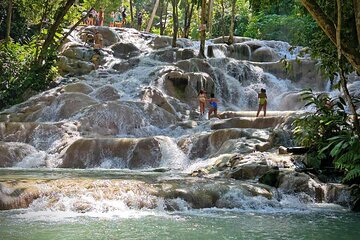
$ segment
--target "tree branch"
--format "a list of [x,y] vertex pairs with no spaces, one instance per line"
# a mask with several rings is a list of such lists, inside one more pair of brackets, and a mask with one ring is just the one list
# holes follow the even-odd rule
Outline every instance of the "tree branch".
[[59,49],[60,47],[65,40],[76,28],[76,27],[80,25],[80,23],[84,21],[84,19],[85,19],[89,16],[91,12],[94,8],[92,7],[91,6],[90,11],[89,9],[87,13],[84,17],[83,15],[82,18],[78,20],[79,21],[75,23],[63,37],[60,41],[60,45],[58,47]]
[[[319,5],[317,4],[316,0],[300,0],[304,7],[306,8],[313,18],[322,29],[324,32],[335,45],[337,44],[336,39],[336,32],[334,24],[323,11]],[[341,49],[342,53],[357,72],[359,75],[360,73],[360,54],[358,51],[354,51],[350,46],[350,45],[347,41],[343,39],[341,42]]]
[[37,64],[39,64],[40,65],[44,59],[49,47],[51,44],[53,40],[57,30],[63,20],[64,17],[72,5],[74,4],[75,0],[67,0],[65,4],[64,3],[62,8],[61,6],[57,11],[55,19],[55,21],[49,30],[46,38],[42,46],[42,47],[41,51],[37,60]]

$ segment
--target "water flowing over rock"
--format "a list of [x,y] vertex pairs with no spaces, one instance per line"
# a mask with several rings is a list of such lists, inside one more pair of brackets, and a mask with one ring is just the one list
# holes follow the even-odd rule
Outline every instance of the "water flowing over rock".
[[115,139],[117,138],[105,139],[98,138],[96,139],[80,139],[76,141],[66,150],[61,167],[68,168],[90,168],[104,166],[106,165],[117,168],[124,168],[135,169],[151,167],[158,167],[161,159],[161,154],[159,144],[157,140],[153,138],[145,139]]
[[[313,175],[306,172],[306,161],[286,152],[277,154],[278,146],[292,147],[291,125],[304,106],[299,93],[302,88],[311,87],[318,91],[325,91],[328,84],[318,69],[318,62],[301,53],[306,50],[278,41],[263,41],[242,37],[235,37],[233,45],[227,45],[228,37],[209,40],[206,44],[207,59],[198,58],[198,43],[187,39],[177,39],[176,47],[172,48],[172,38],[138,31],[134,29],[99,27],[83,27],[73,32],[61,49],[59,70],[63,77],[57,83],[57,87],[38,94],[19,104],[0,112],[0,167],[6,170],[11,167],[46,170],[51,167],[71,176],[78,174],[82,178],[27,179],[10,184],[8,179],[0,177],[0,209],[27,208],[44,208],[56,211],[71,211],[82,213],[97,211],[108,212],[125,209],[161,209],[169,211],[180,211],[188,209],[219,208],[260,209],[264,208],[283,209],[286,198],[295,198],[297,203],[304,205],[316,202],[336,203],[345,206],[358,204],[351,189],[340,184],[322,182]],[[218,116],[199,115],[198,93],[203,88],[209,98],[212,93],[218,100]],[[104,48],[100,50],[100,60],[97,69],[92,61],[94,50],[85,42],[86,34],[100,31],[104,39]],[[266,87],[268,99],[267,117],[255,117],[258,104],[258,91]],[[358,82],[354,80],[351,84],[350,91],[357,93]],[[111,200],[122,206],[110,205]],[[106,179],[101,179],[101,174],[108,174]]]

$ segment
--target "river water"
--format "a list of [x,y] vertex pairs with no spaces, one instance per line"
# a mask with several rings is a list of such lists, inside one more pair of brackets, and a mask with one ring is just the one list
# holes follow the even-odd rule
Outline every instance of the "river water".
[[[271,207],[250,205],[240,208],[213,208],[193,209],[184,207],[183,209],[174,211],[167,211],[159,207],[152,209],[122,207],[122,201],[118,200],[112,203],[115,208],[111,211],[105,211],[95,207],[93,211],[79,212],[68,209],[62,212],[54,207],[45,207],[35,201],[28,209],[9,210],[0,212],[0,233],[1,239],[35,239],[39,240],[56,239],[165,239],[358,239],[360,226],[360,215],[338,205],[317,203],[304,205],[299,204],[295,199],[288,198],[288,203],[280,207]],[[83,170],[47,169],[6,169],[1,169],[1,181],[20,181],[43,180],[48,181],[62,179],[67,179],[77,181],[84,179],[91,181],[108,180],[143,180],[155,182],[167,178],[178,179],[183,182],[184,177],[179,173],[172,172],[142,171],[93,169]],[[95,205],[99,204],[100,199]]]

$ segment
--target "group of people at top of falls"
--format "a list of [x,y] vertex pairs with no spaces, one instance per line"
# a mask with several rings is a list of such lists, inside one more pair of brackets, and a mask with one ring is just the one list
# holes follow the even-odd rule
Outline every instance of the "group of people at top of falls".
[[[218,117],[217,113],[218,105],[218,100],[213,93],[210,94],[210,98],[207,98],[206,91],[202,89],[199,92],[198,96],[200,111],[200,116],[203,116],[205,113],[206,104],[209,103],[208,119],[210,119],[213,113],[215,117]],[[267,100],[266,89],[262,88],[258,94],[258,103],[259,103],[257,112],[256,117],[258,117],[262,109],[264,112],[264,117],[266,116]]]
[[[82,15],[84,19],[84,24],[86,24],[88,26],[103,26],[104,22],[105,13],[103,8],[99,8],[101,9],[98,11],[95,10],[95,8],[92,8],[89,14],[87,12],[83,12]],[[86,15],[88,14],[88,16]]]
[[[88,26],[103,26],[104,24],[105,16],[105,12],[103,8],[102,8],[98,11],[97,12],[93,7],[90,11],[89,16],[87,12],[83,12],[82,14],[84,19],[84,24]],[[109,16],[110,17],[109,26],[110,27],[125,27],[126,25],[126,19],[127,15],[126,11],[126,7],[121,7],[115,11],[112,11]],[[143,15],[141,11],[136,14],[137,20],[137,28],[140,32],[141,28]]]
[[[104,26],[105,14],[104,8],[100,7],[100,10],[98,11],[94,8],[91,9],[89,15],[87,12],[83,12],[82,15],[84,19],[84,24],[88,26]],[[109,23],[109,27],[125,27],[127,22],[126,20],[127,16],[126,7],[121,7],[115,11],[112,11],[109,15],[110,19]],[[138,12],[136,16],[137,18],[137,28],[140,32],[141,29],[143,16],[142,12]]]

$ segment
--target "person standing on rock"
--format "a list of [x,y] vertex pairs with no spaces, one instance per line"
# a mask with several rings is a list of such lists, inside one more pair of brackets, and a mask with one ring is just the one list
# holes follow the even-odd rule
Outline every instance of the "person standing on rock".
[[256,117],[258,117],[261,110],[262,108],[264,112],[264,117],[266,116],[267,100],[266,90],[262,88],[259,94],[258,93],[259,105]]
[[95,42],[94,47],[95,49],[99,49],[103,48],[103,38],[102,34],[98,31],[95,32],[94,41]]
[[114,22],[115,24],[115,13],[113,10],[110,15],[110,20],[109,27],[114,27],[115,26]]
[[125,27],[126,23],[126,19],[127,15],[126,14],[126,8],[124,7],[121,14],[122,16],[122,26]]
[[103,8],[100,8],[98,15],[99,19],[98,26],[103,26],[104,20],[104,12]]
[[100,49],[94,49],[94,52],[91,58],[91,61],[94,65],[95,70],[98,69],[98,68],[100,64],[100,58],[101,56]]
[[120,11],[119,10],[115,12],[115,27],[122,27],[122,19]]
[[210,106],[208,114],[208,119],[210,119],[212,113],[214,113],[215,117],[218,117],[217,113],[218,103],[218,99],[216,98],[215,97],[213,93],[212,93],[210,98],[208,99]]
[[201,89],[199,92],[198,97],[200,109],[200,115],[204,115],[205,111],[205,107],[207,99],[206,94],[206,92],[205,91]]
[[137,16],[138,31],[141,31],[142,19],[142,12],[139,12]]

